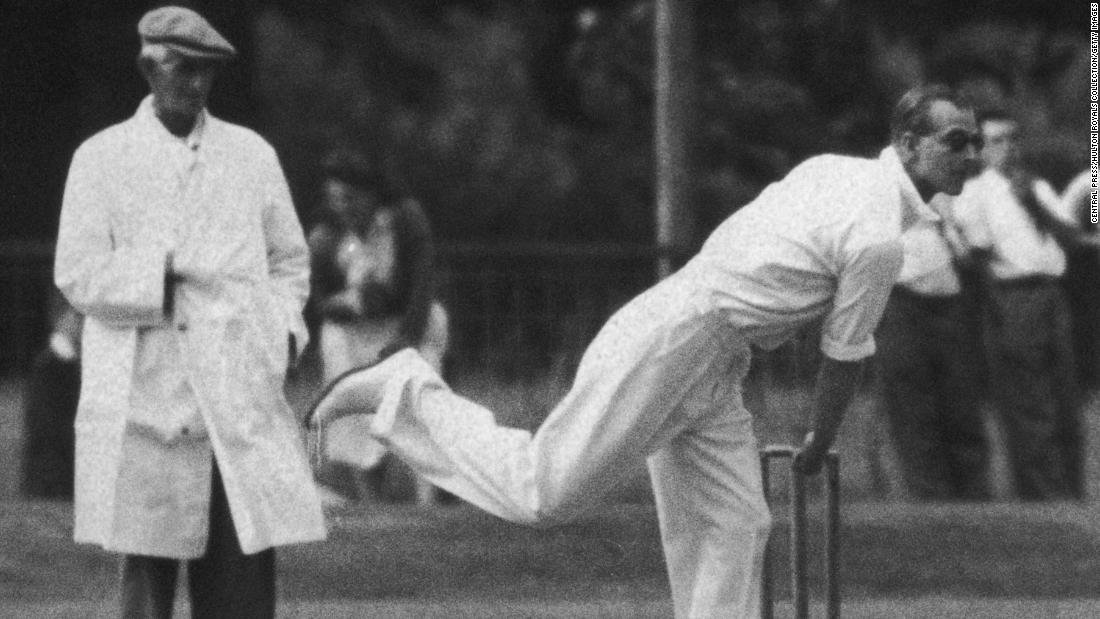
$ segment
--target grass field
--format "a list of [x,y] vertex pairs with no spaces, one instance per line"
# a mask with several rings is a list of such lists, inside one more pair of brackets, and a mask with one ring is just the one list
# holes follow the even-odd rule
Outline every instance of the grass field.
[[[668,592],[653,509],[646,505],[612,505],[568,526],[539,530],[506,523],[466,506],[424,509],[408,505],[375,505],[340,509],[330,513],[331,531],[328,541],[280,550],[280,593],[283,616],[658,617],[669,616]],[[1090,507],[1081,505],[1013,506],[1009,504],[936,506],[860,502],[844,507],[842,578],[846,616],[953,617],[964,611],[968,617],[1093,617],[1100,609],[1100,531]],[[114,556],[71,543],[71,510],[64,502],[7,502],[0,505],[4,534],[0,547],[0,609],[7,616],[84,616],[112,612],[117,567]],[[786,526],[781,517],[776,530],[776,552],[785,552]],[[786,600],[785,571],[779,562],[777,599]],[[811,557],[820,549],[811,543]]]
[[[331,510],[329,540],[280,550],[280,617],[669,617],[671,612],[654,511],[642,489],[623,493],[629,501],[606,506],[570,526],[539,530],[508,524],[463,504],[425,509],[408,504],[353,505]],[[839,445],[844,461],[844,511],[842,571],[845,617],[1100,617],[1100,527],[1093,504],[1022,505],[1003,501],[985,505],[917,505],[897,500],[891,490],[889,452],[875,438],[873,410],[864,400],[847,423]],[[0,539],[0,617],[114,617],[117,565],[114,556],[71,542],[71,506],[62,502],[26,502],[14,496],[19,467],[20,414],[17,384],[0,385]],[[758,428],[766,441],[781,440],[796,433],[793,394],[769,398],[771,414]],[[777,497],[775,552],[785,553],[784,497]],[[777,561],[777,598],[788,597],[784,563]],[[811,522],[811,555],[819,553],[816,517]],[[781,602],[779,617],[790,609]]]

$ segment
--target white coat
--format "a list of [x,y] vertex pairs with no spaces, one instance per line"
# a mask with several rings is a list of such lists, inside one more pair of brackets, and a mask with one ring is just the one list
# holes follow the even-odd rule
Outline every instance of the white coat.
[[[135,116],[90,138],[75,152],[65,190],[55,261],[55,283],[86,319],[83,342],[82,388],[76,423],[75,539],[118,552],[180,558],[202,557],[206,545],[212,463],[217,462],[242,550],[250,554],[277,545],[324,539],[325,523],[300,432],[282,391],[288,359],[288,334],[295,334],[299,352],[307,340],[301,310],[308,294],[308,252],[275,151],[255,133],[204,114],[186,141],[170,135],[153,115],[151,98],[144,99]],[[165,269],[168,254],[185,280],[176,286],[172,313],[165,313]]]

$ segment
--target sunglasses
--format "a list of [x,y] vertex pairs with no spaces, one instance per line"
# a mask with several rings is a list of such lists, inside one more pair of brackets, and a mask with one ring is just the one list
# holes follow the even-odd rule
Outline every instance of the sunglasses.
[[937,139],[943,144],[952,152],[956,153],[960,153],[964,151],[968,145],[972,145],[976,151],[981,151],[984,145],[984,140],[981,134],[960,129],[953,129],[943,136]]

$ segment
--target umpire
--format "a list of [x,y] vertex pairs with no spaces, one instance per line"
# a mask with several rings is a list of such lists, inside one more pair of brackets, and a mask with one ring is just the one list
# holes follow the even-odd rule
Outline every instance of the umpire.
[[180,560],[187,560],[191,605],[194,617],[273,618],[275,605],[275,546],[322,539],[326,528],[295,418],[283,396],[283,379],[308,338],[301,312],[309,289],[308,250],[275,151],[256,134],[208,115],[205,105],[217,68],[236,54],[234,48],[195,11],[168,6],[147,13],[137,26],[142,42],[138,65],[151,90],[133,117],[90,138],[75,153],[65,189],[55,263],[55,284],[84,316],[82,389],[76,422],[75,539],[122,554],[122,614],[126,617],[171,617]]

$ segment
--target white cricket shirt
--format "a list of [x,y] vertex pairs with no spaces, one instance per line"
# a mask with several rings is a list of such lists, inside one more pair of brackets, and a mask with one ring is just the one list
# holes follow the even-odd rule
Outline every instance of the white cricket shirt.
[[917,222],[938,220],[939,216],[921,199],[892,147],[887,147],[876,160],[825,154],[805,161],[720,225],[688,267],[715,297],[715,302],[752,344],[773,349],[813,321],[823,317],[821,349],[826,356],[841,361],[857,360],[874,354],[873,333],[903,263],[902,229]]

